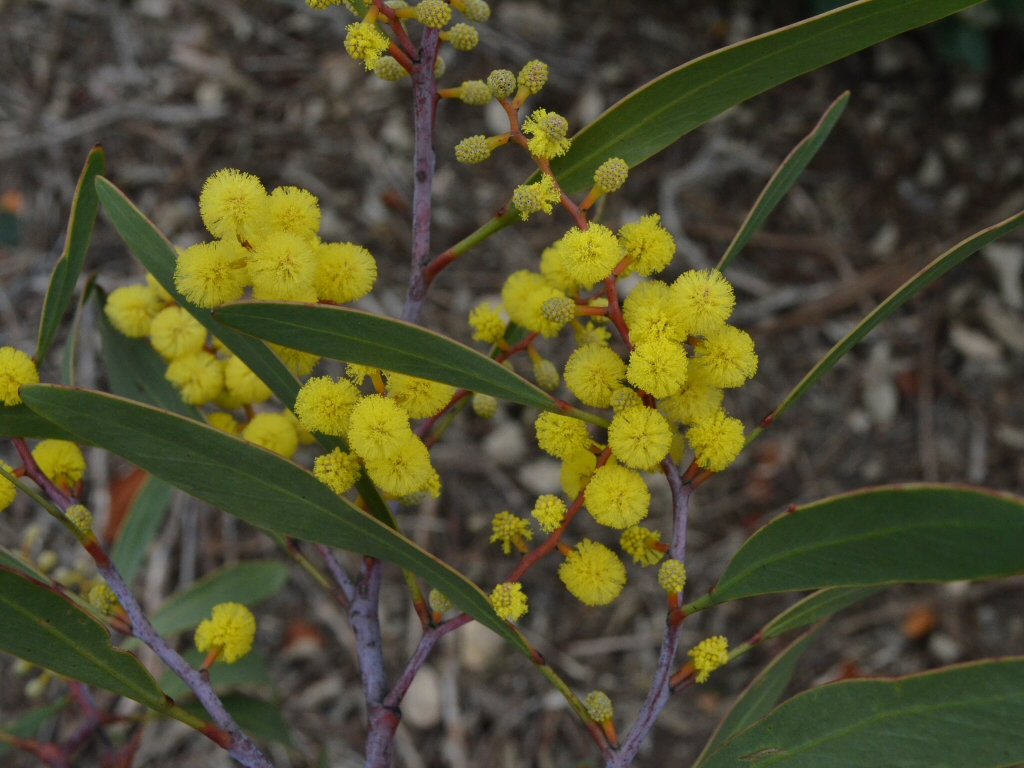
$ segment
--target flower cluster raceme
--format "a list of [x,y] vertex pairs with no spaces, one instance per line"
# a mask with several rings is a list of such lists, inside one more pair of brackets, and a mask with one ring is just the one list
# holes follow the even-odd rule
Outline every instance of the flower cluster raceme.
[[[150,274],[144,284],[121,287],[109,294],[104,315],[119,332],[133,338],[147,338],[153,348],[167,361],[166,377],[188,405],[211,407],[207,416],[212,425],[290,458],[301,443],[313,442],[310,435],[287,409],[256,413],[252,408],[272,400],[272,390],[240,359],[228,351],[179,301],[207,309],[242,297],[250,287],[254,299],[340,303],[355,301],[370,292],[378,275],[375,259],[364,247],[351,243],[324,243],[318,236],[321,216],[317,197],[297,187],[278,187],[268,194],[257,177],[234,169],[222,169],[207,179],[198,202],[205,226],[216,239],[179,251],[174,277],[175,296]],[[288,368],[301,377],[310,374],[320,359],[315,355],[275,345],[270,345]]]

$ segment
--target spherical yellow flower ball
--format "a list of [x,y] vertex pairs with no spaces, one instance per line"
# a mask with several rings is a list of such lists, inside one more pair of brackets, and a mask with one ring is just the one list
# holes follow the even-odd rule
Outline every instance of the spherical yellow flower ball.
[[314,354],[305,352],[274,344],[268,342],[268,345],[282,361],[288,369],[299,376],[306,376],[313,370],[321,358]]
[[370,293],[378,276],[377,264],[374,258],[366,248],[352,243],[323,243],[316,248],[316,266],[315,287],[317,296],[321,299],[338,303],[354,302]]
[[260,403],[269,399],[273,395],[272,390],[240,359],[233,355],[224,360],[224,386],[230,396],[234,398],[242,405]]
[[696,682],[701,683],[706,682],[711,672],[728,662],[728,640],[723,636],[715,636],[704,640],[688,652],[697,673]]
[[573,352],[565,366],[565,381],[571,392],[584,404],[600,408],[610,407],[612,394],[621,387],[622,382],[626,375],[626,364],[615,352],[608,347],[596,344],[589,344]]
[[39,383],[39,375],[35,364],[30,356],[24,352],[13,347],[5,346],[0,349],[0,401],[5,406],[13,406],[21,404],[20,387],[26,384]]
[[570,498],[576,498],[592,476],[596,468],[597,457],[588,450],[578,450],[562,461],[560,472],[560,481],[563,492]]
[[629,383],[659,399],[667,397],[680,391],[686,379],[689,360],[683,347],[676,343],[665,340],[657,340],[638,343],[631,352],[627,375]]
[[380,79],[387,82],[397,82],[409,76],[409,72],[392,56],[385,55],[380,57],[374,70],[374,74]]
[[455,147],[455,157],[458,162],[466,164],[476,164],[488,159],[491,153],[491,148],[485,135],[474,135],[462,139]]
[[363,61],[366,71],[374,70],[381,57],[388,49],[390,45],[390,39],[374,24],[363,22],[353,22],[346,27],[347,33],[344,45],[346,50],[352,58]]
[[650,341],[664,341],[685,342],[687,338],[687,329],[683,326],[680,317],[673,304],[670,286],[656,279],[640,283],[630,292],[623,305],[623,318],[629,330],[632,343],[637,344]]
[[668,594],[678,594],[682,592],[686,582],[686,570],[684,565],[681,561],[674,559],[668,559],[662,565],[659,570],[658,577],[658,583]]
[[112,325],[122,334],[131,338],[141,338],[149,333],[151,322],[160,309],[160,304],[154,293],[145,284],[119,287],[110,294],[104,307],[104,313]]
[[90,511],[82,503],[69,506],[65,513],[66,518],[72,523],[79,532],[86,535],[91,532],[93,524],[93,517]]
[[457,91],[462,102],[471,106],[482,106],[491,101],[493,95],[485,82],[480,80],[473,80],[471,81],[465,81],[458,87]]
[[437,614],[442,615],[453,608],[454,606],[450,599],[435,589],[431,589],[428,595],[428,602],[432,611]]
[[150,328],[150,338],[153,348],[168,361],[186,355],[197,353],[203,349],[208,333],[205,327],[200,323],[186,310],[177,306],[170,306],[163,309],[153,318]]
[[215,237],[227,240],[247,241],[262,228],[267,199],[265,188],[256,176],[233,169],[227,168],[216,172],[207,179],[200,194],[199,204],[201,217],[206,227]]
[[172,304],[174,300],[170,293],[166,290],[152,274],[147,272],[146,275],[146,283],[148,287],[153,293],[157,300],[162,305]]
[[495,587],[490,596],[492,606],[499,617],[507,621],[516,621],[528,612],[528,599],[522,589],[521,583],[517,582],[509,583],[504,581]]
[[207,652],[214,648],[221,648],[219,659],[230,664],[237,661],[249,653],[252,647],[256,631],[256,623],[255,618],[249,609],[239,603],[229,602],[216,605],[213,609],[212,617],[201,622],[195,633],[196,648],[201,652]]
[[540,270],[545,279],[552,285],[567,294],[575,295],[578,291],[580,286],[570,270],[568,256],[563,240],[559,239],[545,249],[541,254]]
[[721,271],[714,270],[691,270],[682,274],[672,285],[672,295],[683,322],[691,334],[705,335],[719,328],[727,321],[735,306],[735,296],[732,285],[723,277]]
[[241,298],[250,278],[246,265],[249,252],[234,239],[196,244],[178,253],[174,280],[177,290],[191,303],[204,308],[209,308]]
[[629,167],[627,163],[620,158],[609,158],[600,165],[595,172],[593,179],[596,186],[602,191],[608,193],[617,191],[624,184],[628,177]]
[[567,119],[553,112],[549,112],[542,108],[537,108],[523,121],[521,129],[524,134],[532,136],[528,143],[528,149],[534,156],[549,159],[565,154],[571,146],[571,141],[567,136],[569,125]]
[[246,440],[276,453],[287,458],[292,458],[298,447],[298,437],[295,429],[288,418],[281,413],[259,413],[243,428],[241,436]]
[[517,86],[517,82],[515,74],[505,68],[491,71],[487,79],[487,84],[494,96],[499,99],[505,99],[515,93]]
[[501,305],[493,305],[489,302],[483,302],[470,311],[468,322],[474,330],[472,338],[476,341],[494,344],[503,339],[506,331],[506,324],[500,315]]
[[543,531],[549,534],[561,526],[567,511],[566,503],[554,495],[547,494],[539,497],[531,514],[537,521]]
[[416,6],[417,20],[426,27],[441,29],[450,22],[452,15],[451,6],[444,0],[422,0]]
[[602,544],[584,538],[559,567],[558,575],[572,595],[588,606],[599,606],[609,604],[622,592],[626,582],[626,569],[619,557],[611,550]]
[[42,472],[57,484],[64,487],[72,487],[84,477],[86,466],[86,462],[80,449],[75,443],[63,440],[47,439],[39,442],[32,450],[32,455]]
[[660,543],[661,536],[660,532],[651,530],[643,526],[635,525],[625,529],[620,538],[620,545],[624,551],[632,557],[634,562],[644,567],[655,564],[663,558],[665,553],[655,546]]
[[620,466],[605,465],[595,471],[584,491],[587,508],[598,523],[616,529],[623,530],[638,523],[649,515],[650,493],[642,477],[636,471]]
[[672,443],[673,431],[664,416],[656,410],[644,405],[623,410],[616,414],[608,430],[608,443],[614,454],[622,464],[632,468],[653,471],[668,453]]
[[367,376],[371,376],[376,373],[380,374],[380,369],[373,366],[364,366],[352,363],[348,363],[346,367],[346,376],[358,387],[362,386]]
[[534,379],[536,383],[540,388],[550,392],[556,391],[560,384],[560,377],[557,369],[552,361],[538,357],[533,362],[533,369]]
[[755,375],[758,367],[758,358],[752,338],[745,332],[732,326],[724,325],[717,330],[709,334],[697,347],[693,368],[700,371],[702,378],[713,386],[727,388],[742,386],[747,380]]
[[[399,445],[375,459],[365,459],[366,470],[371,480],[383,491],[396,497],[401,497],[424,489],[433,474],[429,451],[420,439],[410,432]],[[353,430],[355,417],[353,414]]]
[[308,191],[294,186],[277,187],[267,200],[265,225],[268,229],[284,231],[308,239],[316,235],[320,228],[321,214],[318,199]]
[[553,210],[553,205],[561,201],[561,193],[550,176],[544,174],[538,183],[520,185],[513,191],[512,204],[519,212],[523,221],[528,220],[530,215],[541,211],[550,215]]
[[600,224],[591,224],[585,232],[574,226],[563,238],[562,243],[565,250],[568,269],[573,278],[584,287],[589,288],[608,277],[622,258],[618,240],[610,229]]
[[740,420],[727,416],[724,410],[720,409],[711,416],[698,421],[687,430],[686,437],[695,452],[698,466],[717,473],[727,468],[737,457],[745,444],[744,426]]
[[544,412],[537,419],[535,423],[536,434],[539,447],[546,452],[553,456],[564,460],[569,458],[578,452],[588,450],[592,442],[585,423],[577,419],[549,412]]
[[650,275],[661,271],[669,265],[676,251],[675,239],[660,223],[660,217],[657,213],[642,217],[638,222],[626,224],[619,230],[618,237],[622,248],[631,259],[631,269],[641,275]]
[[119,600],[111,587],[105,583],[100,583],[92,586],[87,596],[87,600],[91,606],[99,611],[102,615],[113,615],[120,606]]
[[721,406],[723,399],[723,391],[709,383],[698,365],[691,365],[688,370],[687,377],[683,387],[678,393],[660,401],[659,408],[671,419],[682,424],[690,424],[713,415]]
[[390,372],[387,376],[387,395],[405,410],[411,418],[427,418],[435,415],[447,406],[456,392],[456,388],[447,384]]
[[315,458],[313,474],[318,480],[326,485],[339,495],[343,494],[349,490],[360,477],[362,466],[357,456],[353,453],[347,453],[338,448],[334,448],[330,453]]
[[[532,60],[526,63],[518,74],[517,78],[519,86],[527,89],[530,93],[535,94],[541,90],[548,80],[548,66],[543,62],[539,60]],[[469,5],[474,0],[467,0],[467,10]]]
[[[0,511],[4,510],[13,502],[16,497],[17,489],[13,483],[5,477],[0,474]],[[13,468],[5,462],[0,459],[0,465],[7,473],[13,473]]]
[[594,721],[600,723],[604,723],[612,720],[614,715],[613,705],[609,697],[603,691],[595,690],[587,694],[584,703],[587,712]]
[[626,386],[616,389],[612,394],[610,400],[610,407],[617,413],[625,410],[629,408],[638,407],[644,404],[642,399],[636,391]]
[[255,299],[314,302],[318,299],[314,284],[317,268],[317,261],[310,241],[288,232],[275,231],[258,240],[248,262],[249,272],[253,286],[253,295]]
[[351,413],[356,404],[361,398],[361,393],[352,383],[346,380],[334,381],[330,376],[310,378],[301,388],[295,402],[295,413],[303,427],[312,432],[341,437],[347,434]]
[[362,399],[351,412],[348,434],[349,443],[354,451],[366,461],[381,460],[405,446],[413,435],[409,422],[409,416],[395,401],[379,395],[371,395]]
[[170,363],[164,376],[179,392],[184,402],[193,405],[201,405],[211,401],[219,395],[223,388],[224,376],[223,367],[218,359],[211,353],[204,351],[195,353],[177,358]]
[[547,338],[557,336],[563,325],[548,318],[543,311],[543,306],[549,299],[564,298],[564,294],[550,284],[539,274],[524,269],[509,275],[502,289],[502,297],[503,303],[511,319],[516,323]]
[[233,435],[239,435],[242,430],[242,426],[231,414],[224,412],[215,412],[208,415],[208,420],[211,426]]
[[501,543],[504,555],[510,554],[514,540],[518,538],[528,541],[533,539],[533,532],[528,521],[505,510],[496,514],[492,520],[492,534],[490,538],[490,543]]

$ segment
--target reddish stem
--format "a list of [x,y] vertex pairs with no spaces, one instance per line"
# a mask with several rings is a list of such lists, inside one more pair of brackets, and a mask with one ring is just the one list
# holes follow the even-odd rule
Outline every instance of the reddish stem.
[[630,341],[629,331],[624,321],[617,291],[617,286],[614,278],[610,277],[604,280],[609,303],[608,310],[608,315],[619,332],[628,349],[632,352],[633,346]]

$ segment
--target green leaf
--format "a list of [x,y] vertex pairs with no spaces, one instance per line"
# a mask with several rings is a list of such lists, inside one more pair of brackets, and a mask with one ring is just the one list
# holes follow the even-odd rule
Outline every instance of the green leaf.
[[718,270],[723,271],[742,250],[778,205],[823,145],[845,110],[851,98],[848,91],[832,103],[813,130],[791,152],[775,172],[758,198],[743,224],[717,265]]
[[163,636],[194,628],[211,615],[214,606],[226,602],[235,602],[252,607],[274,595],[283,587],[288,577],[288,568],[282,563],[275,561],[252,561],[222,568],[212,572],[185,589],[171,596],[151,618],[152,626]]
[[107,294],[98,286],[95,291],[99,330],[109,386],[114,394],[171,411],[192,419],[205,421],[205,417],[196,407],[186,404],[165,376],[168,363],[143,339],[124,336],[112,326],[103,310],[107,300]]
[[156,477],[149,477],[136,495],[110,557],[126,582],[131,584],[146,558],[149,548],[156,536],[165,518],[174,493],[174,488]]
[[[813,367],[766,420],[770,424],[781,415],[819,379],[872,330],[911,298],[954,267],[989,244],[1024,224],[1024,211],[965,240],[930,263],[880,304],[849,333],[834,346],[826,356]],[[747,437],[748,444],[762,432],[765,426],[760,426]]]
[[[48,705],[31,710],[20,717],[0,727],[0,731],[13,736],[24,738],[36,738],[45,724],[57,716],[70,702],[70,697],[66,696]],[[0,742],[0,757],[13,749],[10,745]]]
[[220,322],[262,339],[329,358],[362,365],[372,365],[388,370],[444,383],[545,410],[559,411],[554,398],[489,357],[442,335],[413,324],[352,309],[327,305],[285,302],[245,301],[224,305],[216,309],[214,315]]
[[93,180],[105,170],[105,155],[101,146],[97,145],[89,154],[77,184],[72,204],[64,250],[54,268],[44,302],[35,357],[37,361],[42,361],[52,342],[66,309],[70,305],[78,278],[81,273],[91,237],[99,204]]
[[[191,304],[178,292],[174,282],[174,274],[177,257],[172,245],[146,217],[114,185],[102,176],[95,180],[97,191],[107,213],[118,232],[137,258],[170,295],[178,305],[186,309],[264,382],[287,408],[292,409],[301,383],[270,349],[261,341],[240,333],[215,321],[210,311]],[[356,487],[374,516],[397,531],[398,525],[390,509],[364,471]],[[346,444],[339,438],[317,434],[316,438],[328,452],[337,447],[347,450]]]
[[130,654],[111,647],[109,632],[101,623],[51,588],[9,569],[0,567],[0,649],[53,672],[114,692],[161,712],[169,712],[168,703],[156,682],[139,660]]
[[574,137],[571,149],[563,156],[552,160],[551,167],[567,195],[591,187],[595,169],[608,158],[621,157],[632,168],[729,108],[787,81],[894,36],[932,22],[976,4],[980,0],[864,0],[710,53],[665,73],[617,103]]
[[73,386],[75,382],[75,359],[80,331],[81,321],[87,301],[95,286],[96,273],[92,272],[87,279],[75,311],[74,319],[65,344],[61,361],[61,382],[66,385]]
[[[241,694],[229,694],[222,697],[222,703],[243,731],[256,738],[282,744],[292,748],[288,726],[281,715],[280,705]],[[183,709],[207,721],[212,720],[197,700],[184,704]]]
[[739,696],[728,713],[719,725],[694,763],[694,768],[701,765],[707,755],[713,752],[734,735],[768,714],[777,703],[791,680],[800,659],[817,632],[816,628],[799,637],[765,667]]
[[34,439],[46,439],[51,438],[72,441],[76,439],[74,435],[31,411],[25,404],[14,406],[0,406],[0,436],[7,437],[20,437]]
[[762,640],[768,640],[795,629],[812,624],[880,591],[880,587],[871,586],[867,587],[839,587],[819,590],[807,596],[770,621],[761,631]]
[[703,768],[822,768],[859,768],[871,764],[912,768],[994,768],[1024,763],[1024,740],[1021,736],[1021,713],[1024,709],[1024,659],[1012,658],[961,665],[896,679],[864,679],[844,681],[818,687],[794,696],[761,720],[734,736],[704,761]]
[[[217,663],[210,669],[210,682],[218,692],[246,689],[260,690],[269,694],[273,692],[273,687],[265,661],[255,652],[251,652],[232,664]],[[176,700],[192,697],[192,692],[184,682],[172,671],[168,670],[160,679],[160,685],[166,694]],[[192,648],[181,654],[194,669],[200,669],[206,655]]]
[[468,579],[374,517],[363,512],[316,480],[310,472],[278,455],[203,424],[110,395],[49,385],[23,386],[22,397],[33,408],[71,429],[77,435],[88,435],[95,443],[183,490],[258,527],[290,536],[377,557],[412,571],[448,597],[453,603],[527,654],[530,647],[518,632],[496,616],[487,596]]
[[748,539],[732,559],[714,591],[699,603],[712,605],[752,595],[823,588],[880,585],[904,582],[929,582],[996,578],[1024,572],[1024,498],[990,491],[950,485],[908,484],[852,492],[805,505],[772,521]]

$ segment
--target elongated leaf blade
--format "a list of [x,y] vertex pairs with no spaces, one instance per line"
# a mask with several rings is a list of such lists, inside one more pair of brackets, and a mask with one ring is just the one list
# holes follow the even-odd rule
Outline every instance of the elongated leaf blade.
[[329,490],[303,468],[271,452],[198,422],[110,395],[49,385],[30,385],[22,388],[22,397],[35,411],[48,415],[78,435],[88,435],[95,443],[183,490],[253,524],[289,536],[378,557],[412,571],[446,595],[454,604],[528,654],[529,646],[519,633],[497,617],[486,595],[469,580],[392,529]]
[[184,403],[179,394],[166,378],[167,363],[145,340],[126,337],[113,327],[103,311],[107,298],[105,292],[97,287],[95,294],[103,357],[106,367],[109,386],[114,394],[171,411],[180,415],[197,420],[205,420],[204,416],[196,407]]
[[552,397],[487,356],[453,340],[413,324],[352,309],[326,305],[284,302],[247,301],[225,305],[216,309],[214,317],[222,323],[268,341],[333,359],[364,365],[372,365],[388,370],[448,384],[546,410],[559,411]]
[[174,488],[158,478],[149,477],[137,494],[132,504],[117,540],[111,552],[111,559],[127,583],[132,583],[147,556],[150,546],[155,539],[165,518],[174,493]]
[[875,488],[844,494],[800,507],[779,517],[754,534],[736,553],[709,599],[714,604],[759,594],[826,588],[995,578],[1024,572],[1024,549],[1018,545],[1024,536],[1024,498],[960,485],[913,484]]
[[105,171],[105,155],[102,148],[98,145],[90,152],[78,181],[72,203],[64,250],[53,271],[44,302],[37,344],[36,360],[41,361],[45,356],[52,342],[64,314],[72,299],[75,286],[83,267],[99,205],[94,179]]
[[75,311],[74,319],[65,344],[61,361],[61,383],[72,387],[75,383],[75,362],[82,318],[88,300],[94,290],[96,274],[94,271],[87,279]]
[[0,547],[0,566],[22,573],[45,584],[47,577],[25,562],[12,552],[4,547]]
[[6,652],[61,675],[114,692],[161,712],[167,712],[169,708],[165,698],[157,683],[141,663],[132,654],[112,648],[108,631],[100,622],[52,589],[17,572],[0,566],[0,649]]
[[40,416],[23,404],[15,406],[0,406],[0,436],[7,437],[19,437],[33,439],[58,439],[72,441],[76,439],[74,435]]
[[702,764],[706,756],[716,750],[731,737],[767,715],[778,702],[792,678],[801,657],[817,633],[816,628],[799,637],[765,667],[739,696],[694,763],[694,768]]
[[552,170],[568,195],[591,186],[594,170],[609,157],[621,157],[632,168],[727,109],[780,84],[894,36],[932,22],[976,4],[980,0],[864,0],[710,53],[668,72],[621,100],[575,136],[569,152],[551,162]]
[[207,575],[183,591],[171,596],[151,618],[152,625],[162,636],[195,628],[203,620],[210,616],[215,605],[226,602],[235,602],[252,607],[277,593],[287,581],[288,569],[284,564],[276,561],[253,561],[219,569]]
[[1024,741],[1021,737],[1020,719],[1024,706],[1024,658],[1011,658],[967,664],[895,679],[864,679],[839,682],[815,688],[792,697],[764,718],[733,737],[705,760],[703,768],[822,768],[859,768],[871,764],[917,768],[994,768],[1024,763]]
[[804,598],[770,621],[761,631],[762,639],[767,640],[781,635],[792,630],[812,624],[880,591],[881,587],[869,586],[867,587],[838,587],[819,590]]
[[748,243],[781,201],[823,145],[845,110],[850,100],[850,93],[846,92],[833,102],[810,134],[803,139],[790,153],[773,175],[753,206],[746,219],[716,267],[723,272]]
[[[172,245],[126,196],[101,175],[95,182],[98,194],[108,215],[119,233],[136,257],[171,296],[178,305],[186,309],[259,377],[274,393],[286,408],[292,409],[300,387],[299,380],[262,341],[240,333],[215,321],[211,313],[190,303],[177,291],[174,278],[177,257]],[[397,523],[390,509],[364,471],[356,487],[374,516],[397,530]],[[336,447],[347,449],[343,439],[317,434],[317,440],[329,451]]]
[[[915,295],[960,263],[989,244],[1024,225],[1024,211],[970,237],[940,256],[919,272],[879,305],[829,351],[796,386],[766,420],[770,423],[780,416],[820,378],[828,371],[872,330]],[[748,436],[747,443],[752,442],[765,428],[759,427]]]

